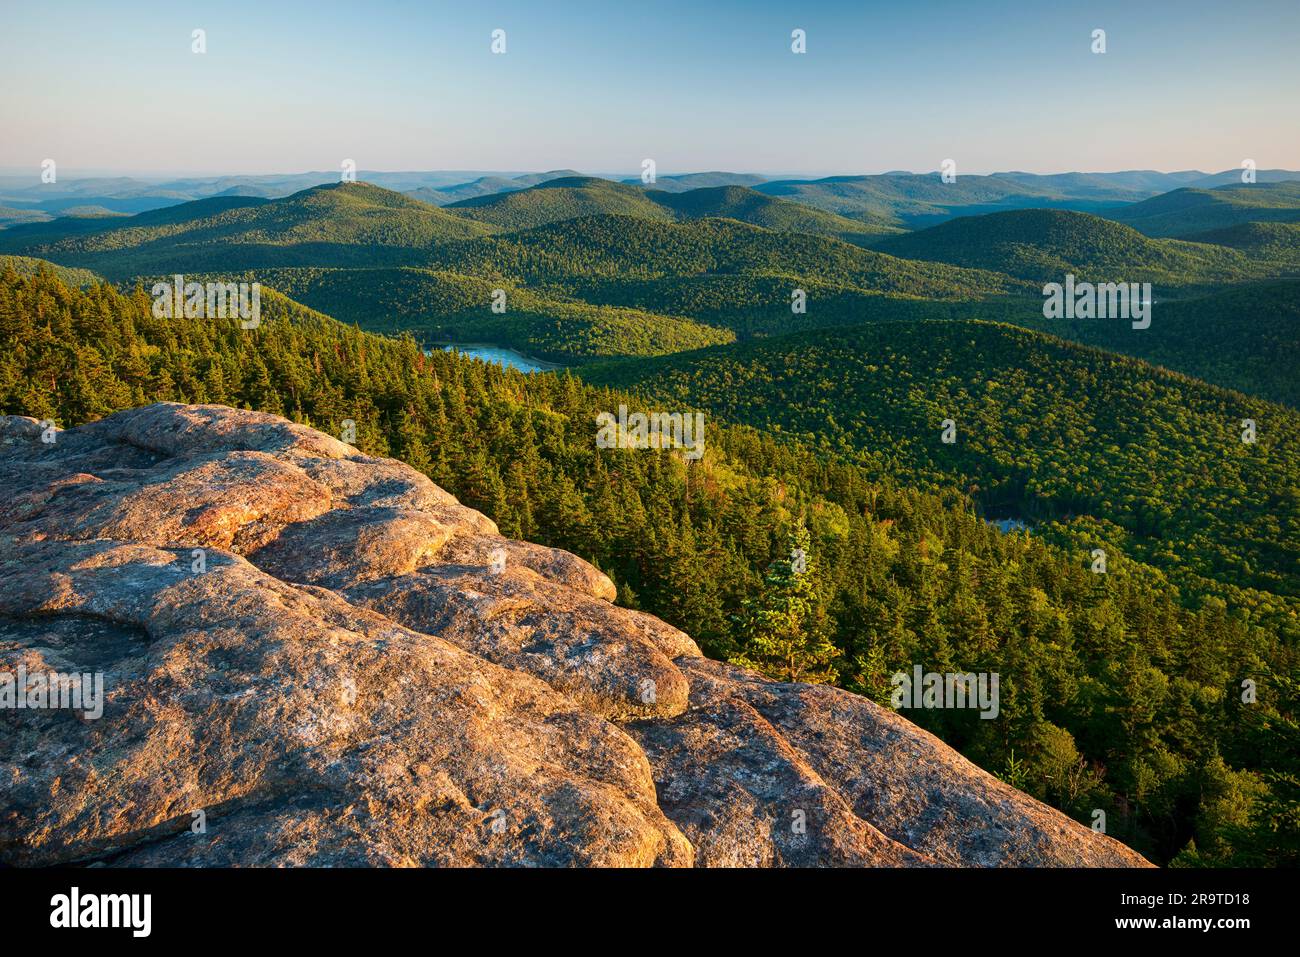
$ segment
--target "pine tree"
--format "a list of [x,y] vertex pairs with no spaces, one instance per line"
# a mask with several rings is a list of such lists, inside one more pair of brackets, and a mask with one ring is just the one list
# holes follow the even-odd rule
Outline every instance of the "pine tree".
[[740,625],[741,651],[731,659],[733,663],[752,668],[779,680],[830,684],[839,674],[832,663],[839,653],[827,638],[825,617],[816,586],[816,568],[812,558],[809,532],[801,521],[787,538],[787,552],[769,565],[758,597],[744,602]]

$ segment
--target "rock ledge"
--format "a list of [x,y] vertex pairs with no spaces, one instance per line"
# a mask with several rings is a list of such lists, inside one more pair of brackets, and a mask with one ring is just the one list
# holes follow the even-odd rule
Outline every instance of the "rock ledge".
[[615,607],[610,579],[569,553],[502,538],[493,523],[400,462],[367,457],[333,438],[273,416],[218,407],[160,403],[43,438],[36,420],[0,416],[0,564],[0,672],[103,674],[103,717],[66,710],[0,710],[0,865],[103,863],[117,865],[1144,866],[1144,858],[994,779],[904,717],[833,688],[778,683],[703,657],[690,637],[651,616]]

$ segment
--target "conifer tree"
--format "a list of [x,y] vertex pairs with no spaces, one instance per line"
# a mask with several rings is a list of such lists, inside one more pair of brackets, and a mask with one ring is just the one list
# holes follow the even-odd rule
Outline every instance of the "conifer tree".
[[839,653],[827,637],[825,619],[816,586],[816,569],[811,552],[810,534],[801,520],[788,537],[786,553],[769,564],[759,596],[744,602],[741,618],[741,652],[732,658],[733,663],[752,668],[778,680],[826,683],[835,681],[838,675],[833,663]]

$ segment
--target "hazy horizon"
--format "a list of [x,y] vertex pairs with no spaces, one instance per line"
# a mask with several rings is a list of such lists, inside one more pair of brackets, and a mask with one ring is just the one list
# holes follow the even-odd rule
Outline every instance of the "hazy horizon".
[[[318,175],[337,176],[340,171],[328,169],[255,170],[203,169],[140,170],[131,168],[82,170],[59,168],[60,180],[113,178],[118,177],[164,181],[181,179],[283,177]],[[692,168],[660,170],[656,171],[659,178],[716,173],[759,176],[768,179],[814,179],[892,175],[940,175],[940,169],[900,169],[800,171],[796,170],[774,171],[738,168]],[[492,176],[515,177],[566,170],[597,178],[638,178],[639,169],[615,170],[595,170],[572,165],[551,168],[473,169],[434,167],[425,168],[357,169],[357,179],[364,179],[367,173],[383,175],[463,174],[470,177]],[[1043,176],[1072,175],[1114,175],[1130,173],[1155,173],[1161,175],[1198,173],[1209,177],[1241,168],[1209,169],[1186,167],[1159,169],[1144,167],[1131,167],[1120,169],[1060,169],[1038,170],[1004,168],[962,171],[962,175],[981,176],[1020,174]],[[0,179],[30,179],[39,183],[41,169],[37,168],[0,167]],[[1271,169],[1300,172],[1283,165],[1259,169],[1260,173]]]

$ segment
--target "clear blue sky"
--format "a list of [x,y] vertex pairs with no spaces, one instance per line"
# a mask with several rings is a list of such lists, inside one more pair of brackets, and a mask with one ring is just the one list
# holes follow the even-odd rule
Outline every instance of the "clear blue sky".
[[[1300,0],[1063,3],[1049,2],[674,2],[328,2],[4,2],[0,44],[0,167],[35,168],[48,156],[62,169],[266,172],[336,169],[343,158],[354,158],[361,169],[579,169],[592,172],[636,171],[644,157],[654,157],[661,173],[709,169],[810,173],[930,170],[952,156],[960,172],[1227,168],[1253,157],[1261,167],[1300,168]],[[488,49],[492,29],[506,29],[508,53],[497,57]],[[790,30],[807,30],[808,54],[790,53]],[[206,29],[208,53],[190,53],[192,29]],[[1094,28],[1107,30],[1107,54],[1089,52]]]

